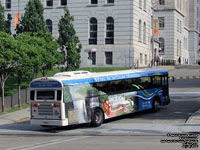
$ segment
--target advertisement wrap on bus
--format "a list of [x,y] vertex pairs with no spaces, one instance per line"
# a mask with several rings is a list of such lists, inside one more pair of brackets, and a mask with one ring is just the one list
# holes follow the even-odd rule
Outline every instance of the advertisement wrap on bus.
[[68,72],[58,73],[52,77],[39,78],[32,81],[30,85],[31,120],[31,124],[35,124],[49,126],[65,126],[73,124],[89,123],[93,126],[100,126],[106,118],[107,119],[131,113],[150,109],[155,112],[159,110],[159,106],[170,104],[168,81],[168,73],[166,70],[158,69],[139,69],[137,70],[132,70],[97,73],[93,73],[82,71]]

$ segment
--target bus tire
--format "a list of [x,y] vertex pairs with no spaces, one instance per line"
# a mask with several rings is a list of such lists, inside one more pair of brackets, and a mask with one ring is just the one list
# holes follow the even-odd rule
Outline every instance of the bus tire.
[[159,105],[160,107],[159,99],[158,98],[154,98],[154,100],[152,104],[152,112],[156,112],[160,109]]
[[99,109],[95,109],[92,115],[91,120],[91,124],[93,127],[97,127],[101,125],[102,124],[104,119],[103,114],[103,112]]

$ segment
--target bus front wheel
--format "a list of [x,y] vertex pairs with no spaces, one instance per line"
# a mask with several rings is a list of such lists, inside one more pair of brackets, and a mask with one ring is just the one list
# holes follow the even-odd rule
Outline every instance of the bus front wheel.
[[157,112],[159,109],[160,104],[158,98],[155,98],[152,104],[152,112]]
[[91,124],[93,127],[97,127],[101,125],[103,122],[103,112],[99,109],[95,109],[91,119]]

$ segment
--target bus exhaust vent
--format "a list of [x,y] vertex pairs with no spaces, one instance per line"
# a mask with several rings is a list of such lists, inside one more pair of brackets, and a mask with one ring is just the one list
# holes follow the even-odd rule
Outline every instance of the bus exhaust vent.
[[63,72],[57,73],[53,76],[56,77],[64,76],[67,77],[72,77],[77,75],[81,75],[92,74],[88,71],[72,71],[68,72]]
[[50,104],[41,104],[38,108],[39,115],[44,115],[47,116],[45,115],[49,116],[53,116],[53,106]]

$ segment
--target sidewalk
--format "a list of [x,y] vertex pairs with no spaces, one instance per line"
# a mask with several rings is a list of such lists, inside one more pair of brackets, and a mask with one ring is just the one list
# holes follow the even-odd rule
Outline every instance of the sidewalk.
[[11,124],[19,122],[26,120],[29,120],[30,118],[30,110],[31,109],[27,108],[25,109],[24,109],[10,113],[5,114],[1,115],[0,116],[0,125],[7,124]]

